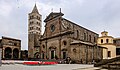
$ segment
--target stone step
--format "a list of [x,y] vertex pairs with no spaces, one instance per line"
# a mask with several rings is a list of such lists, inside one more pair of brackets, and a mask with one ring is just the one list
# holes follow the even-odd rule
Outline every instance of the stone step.
[[107,69],[102,69],[98,67],[89,67],[91,68],[86,68],[74,69],[77,70],[109,70]]

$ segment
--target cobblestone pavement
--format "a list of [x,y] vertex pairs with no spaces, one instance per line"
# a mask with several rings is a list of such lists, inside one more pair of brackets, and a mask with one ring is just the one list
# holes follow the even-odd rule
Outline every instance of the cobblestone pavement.
[[11,64],[9,65],[5,64],[7,65],[2,65],[0,68],[0,70],[92,70],[93,69],[94,70],[93,67],[94,69],[93,65],[89,65],[75,64],[64,64],[50,65],[46,65],[32,66],[28,65],[16,64]]

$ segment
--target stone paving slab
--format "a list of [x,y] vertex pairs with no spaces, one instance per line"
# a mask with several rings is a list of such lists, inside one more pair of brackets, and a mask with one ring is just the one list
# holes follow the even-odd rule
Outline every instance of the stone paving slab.
[[42,65],[32,66],[28,65],[16,64],[11,64],[9,65],[5,64],[6,65],[2,65],[0,68],[0,70],[77,70],[82,69],[89,68],[93,67],[93,65],[89,65],[75,64],[64,64],[50,65]]

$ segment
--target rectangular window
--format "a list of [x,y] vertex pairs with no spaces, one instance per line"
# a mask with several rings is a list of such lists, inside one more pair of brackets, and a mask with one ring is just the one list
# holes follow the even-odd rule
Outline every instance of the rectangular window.
[[108,51],[108,57],[111,57],[111,51]]

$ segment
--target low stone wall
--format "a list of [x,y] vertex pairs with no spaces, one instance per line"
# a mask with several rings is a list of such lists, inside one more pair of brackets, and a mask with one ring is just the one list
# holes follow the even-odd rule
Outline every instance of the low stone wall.
[[108,64],[118,61],[120,61],[120,57],[115,57],[117,58],[107,59],[106,59],[94,64],[94,67],[97,67]]

